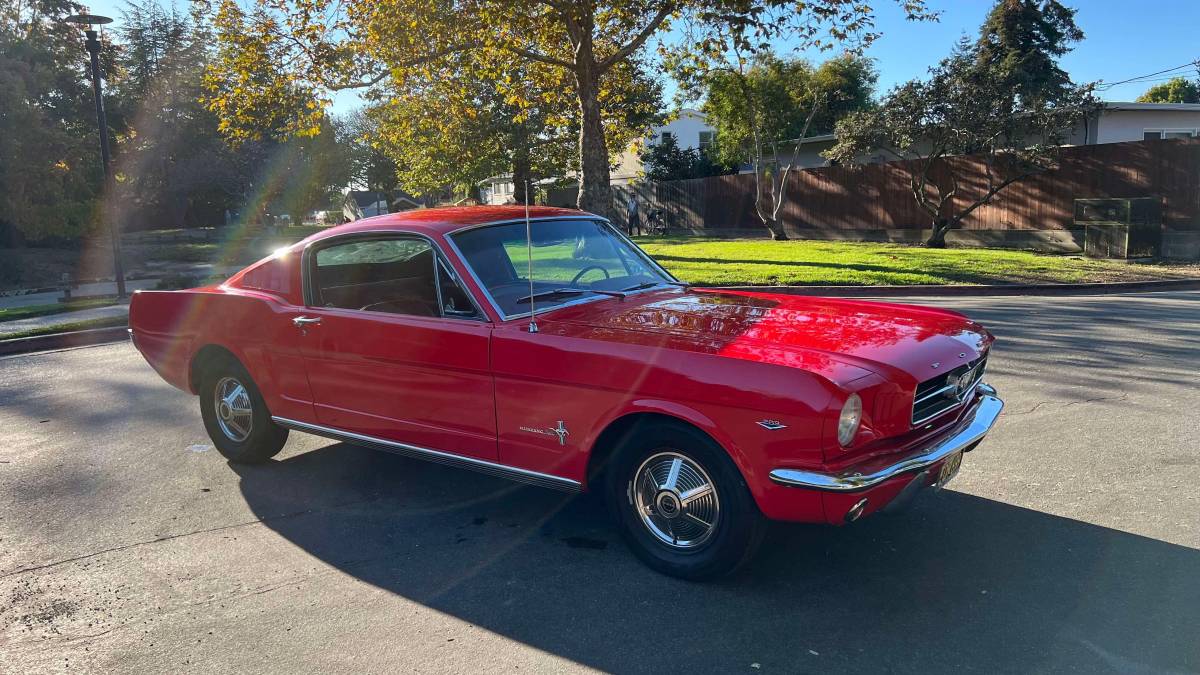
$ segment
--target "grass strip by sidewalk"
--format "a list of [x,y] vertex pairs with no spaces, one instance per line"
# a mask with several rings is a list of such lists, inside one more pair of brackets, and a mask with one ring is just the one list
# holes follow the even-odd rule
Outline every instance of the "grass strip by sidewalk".
[[935,249],[897,244],[798,240],[777,242],[765,239],[705,239],[670,237],[638,237],[636,242],[677,277],[690,283],[705,286],[728,285],[884,285],[981,284],[990,285],[1119,282],[1200,278],[1200,264],[1131,262],[1085,258],[1080,255],[1047,254],[1011,249],[959,248]]
[[51,315],[113,305],[118,302],[114,299],[90,299],[61,303],[37,305],[4,309],[0,309],[0,322],[12,321]]
[[127,316],[112,316],[53,325],[3,335],[3,341],[77,331],[90,329],[103,328],[127,325]]

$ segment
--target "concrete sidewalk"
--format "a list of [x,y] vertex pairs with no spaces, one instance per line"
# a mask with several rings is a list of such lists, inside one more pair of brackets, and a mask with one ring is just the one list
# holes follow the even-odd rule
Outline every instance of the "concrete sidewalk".
[[4,322],[0,322],[0,339],[4,339],[8,336],[31,330],[82,321],[110,317],[127,316],[129,310],[128,303],[93,308],[76,311]]
[[[232,265],[216,265],[205,263],[189,263],[185,264],[152,265],[155,269],[147,271],[154,278],[127,279],[126,286],[127,292],[154,289],[163,278],[174,276],[189,276],[199,280],[215,276],[229,277],[241,270],[244,266]],[[42,292],[23,293],[19,291],[0,291],[0,309],[7,309],[37,305],[57,303],[62,296],[61,288]],[[112,281],[97,281],[72,285],[72,298],[109,295],[115,296],[117,292],[116,283]]]
[[[43,292],[0,296],[0,309],[8,309],[38,305],[56,304],[62,296],[62,290],[54,290]],[[80,284],[72,287],[72,297],[81,297],[111,295],[115,296],[117,292],[115,282],[109,281]],[[160,281],[156,278],[152,279],[126,280],[126,287],[128,293],[137,290],[153,289]]]

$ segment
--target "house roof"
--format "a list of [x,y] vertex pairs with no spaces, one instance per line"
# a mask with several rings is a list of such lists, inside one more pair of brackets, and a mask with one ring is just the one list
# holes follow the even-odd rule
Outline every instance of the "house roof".
[[361,208],[377,203],[381,201],[386,201],[386,196],[379,192],[351,190],[345,194],[347,199],[352,200]]
[[1157,103],[1135,102],[1103,102],[1103,108],[1107,110],[1128,110],[1151,111],[1173,111],[1200,112],[1200,103]]
[[[488,183],[499,183],[512,182],[512,173],[506,173],[488,177],[477,182],[477,184],[482,185]],[[557,180],[553,178],[544,178],[533,182],[536,185],[554,184]]]

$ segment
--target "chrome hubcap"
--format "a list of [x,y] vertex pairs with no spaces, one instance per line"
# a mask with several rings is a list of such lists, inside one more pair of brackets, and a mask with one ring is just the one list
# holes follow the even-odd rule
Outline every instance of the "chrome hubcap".
[[710,477],[698,463],[677,452],[663,451],[648,458],[638,469],[629,485],[630,500],[645,526],[658,540],[671,547],[681,549],[691,549],[701,546],[710,539],[718,524],[720,511],[717,493]]
[[230,439],[236,442],[243,442],[251,434],[253,417],[251,401],[247,390],[236,378],[226,377],[219,380],[214,390],[214,406],[218,425],[224,434]]

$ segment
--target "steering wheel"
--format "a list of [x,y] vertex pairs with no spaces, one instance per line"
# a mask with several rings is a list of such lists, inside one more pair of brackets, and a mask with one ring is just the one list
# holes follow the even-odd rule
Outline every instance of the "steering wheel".
[[573,278],[570,283],[571,286],[575,286],[584,275],[589,271],[593,269],[597,269],[604,273],[605,279],[610,279],[611,277],[607,270],[602,266],[592,264],[594,265],[589,265],[580,270]]

